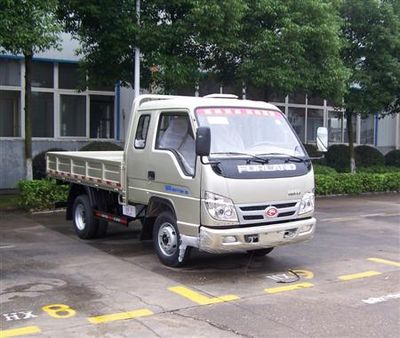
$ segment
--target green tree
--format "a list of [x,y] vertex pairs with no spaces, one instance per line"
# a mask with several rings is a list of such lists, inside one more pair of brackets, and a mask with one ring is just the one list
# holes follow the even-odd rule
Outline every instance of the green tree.
[[374,113],[392,114],[400,112],[400,5],[398,0],[343,0],[340,4],[340,11],[343,21],[342,34],[346,41],[342,54],[345,65],[350,69],[351,74],[347,82],[347,89],[344,99],[344,106],[348,133],[350,157],[351,161],[350,166],[351,172],[355,172],[353,127],[352,122],[358,114],[364,117]]
[[[239,39],[240,43],[239,48],[227,54],[236,56],[233,60],[236,64],[238,78],[244,82],[264,89],[264,97],[268,100],[272,93],[287,94],[301,91],[311,95],[316,95],[338,100],[344,93],[344,84],[348,74],[342,62],[340,55],[342,41],[339,35],[341,22],[335,7],[330,1],[299,0],[248,0],[246,10],[243,17]],[[233,59],[228,56],[225,60]]]
[[[310,94],[334,98],[342,96],[347,73],[342,64],[339,53],[341,42],[339,35],[340,21],[333,5],[326,1],[304,0],[222,0],[218,1],[200,0],[142,0],[140,27],[136,23],[135,0],[105,0],[101,2],[94,0],[61,0],[60,14],[70,31],[81,41],[84,58],[83,66],[92,75],[88,80],[102,81],[122,79],[124,83],[131,82],[133,51],[135,44],[140,47],[142,54],[142,84],[146,85],[153,80],[160,82],[167,92],[172,92],[173,88],[197,82],[204,74],[214,74],[220,82],[242,82],[264,88],[267,94],[272,91],[285,93],[302,90]],[[158,70],[152,73],[149,69]]]
[[[158,81],[168,92],[179,85],[193,84],[201,76],[204,63],[214,46],[226,46],[231,44],[238,32],[242,15],[245,5],[243,0],[222,0],[218,1],[200,0],[141,0],[140,26],[136,23],[135,0],[105,0],[100,2],[96,0],[60,0],[60,17],[64,20],[67,30],[80,40],[84,57],[82,64],[83,68],[89,75],[89,81],[100,83],[122,80],[123,84],[132,83],[133,55],[135,46],[139,46],[142,54],[141,62],[142,86],[148,86],[152,80]],[[150,69],[158,71],[152,73]]]
[[31,80],[32,58],[35,53],[42,52],[52,47],[58,47],[58,35],[61,31],[61,25],[55,15],[57,4],[57,0],[0,0],[0,51],[15,54],[23,54],[25,61],[25,147],[26,179],[32,179],[32,139],[31,116]]

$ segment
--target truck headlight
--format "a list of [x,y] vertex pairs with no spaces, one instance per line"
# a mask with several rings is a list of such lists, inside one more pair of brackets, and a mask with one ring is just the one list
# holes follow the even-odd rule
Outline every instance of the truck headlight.
[[315,198],[313,193],[306,193],[301,200],[298,214],[300,215],[306,213],[308,213],[314,211]]
[[228,198],[209,192],[205,192],[205,200],[204,200],[206,208],[211,217],[217,220],[228,221],[238,221],[236,211],[232,200]]

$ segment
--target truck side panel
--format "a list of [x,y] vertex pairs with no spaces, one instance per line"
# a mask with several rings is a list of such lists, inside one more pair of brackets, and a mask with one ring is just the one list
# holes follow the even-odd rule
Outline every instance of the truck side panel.
[[73,183],[77,183],[112,191],[122,192],[123,174],[123,152],[117,152],[111,151],[109,152],[49,152],[47,155],[47,173],[49,177],[60,179]]

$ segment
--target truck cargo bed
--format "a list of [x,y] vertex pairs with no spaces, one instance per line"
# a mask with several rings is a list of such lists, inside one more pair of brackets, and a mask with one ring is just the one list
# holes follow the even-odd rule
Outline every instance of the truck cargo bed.
[[64,180],[70,182],[81,183],[107,190],[116,191],[122,191],[123,185],[123,151],[71,151],[67,152],[48,152],[46,163],[47,176]]

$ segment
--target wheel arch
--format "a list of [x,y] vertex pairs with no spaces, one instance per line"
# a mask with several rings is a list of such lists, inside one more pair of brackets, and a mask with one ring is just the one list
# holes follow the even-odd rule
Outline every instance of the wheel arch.
[[67,201],[66,218],[68,220],[72,220],[72,216],[73,206],[75,199],[80,195],[86,195],[88,196],[91,207],[94,208],[98,205],[99,194],[97,194],[95,188],[90,187],[79,184],[70,183],[70,187]]
[[142,230],[141,239],[144,240],[152,239],[154,223],[158,215],[162,212],[167,211],[171,213],[175,219],[177,219],[175,209],[173,203],[168,199],[163,198],[155,196],[150,198],[149,203],[146,210],[146,215],[144,221]]

